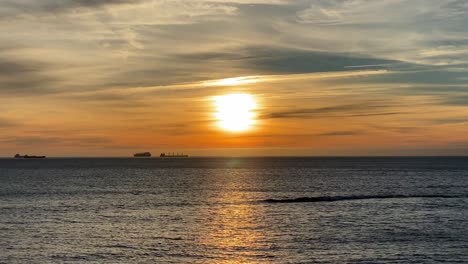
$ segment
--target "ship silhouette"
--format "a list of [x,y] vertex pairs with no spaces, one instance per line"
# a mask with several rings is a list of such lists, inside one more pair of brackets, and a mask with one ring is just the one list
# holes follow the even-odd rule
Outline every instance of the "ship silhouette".
[[16,158],[32,159],[45,158],[47,157],[45,156],[32,156],[25,154],[27,155],[23,155],[17,154],[13,157]]
[[151,153],[149,152],[144,152],[142,153],[136,153],[135,152],[134,157],[151,157]]
[[181,153],[161,153],[160,156],[162,158],[185,158],[189,157],[189,155]]

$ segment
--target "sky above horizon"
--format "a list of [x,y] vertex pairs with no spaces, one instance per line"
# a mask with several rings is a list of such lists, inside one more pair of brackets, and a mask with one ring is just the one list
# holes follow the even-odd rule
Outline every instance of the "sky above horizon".
[[[0,7],[0,156],[11,156],[17,153],[54,156],[129,156],[136,152],[187,152],[193,155],[424,155],[468,155],[468,2],[453,0],[322,0],[184,0],[40,0],[2,0]],[[244,94],[255,100],[255,108],[250,109],[255,120],[243,131],[230,131],[219,126],[219,98],[229,94]]]

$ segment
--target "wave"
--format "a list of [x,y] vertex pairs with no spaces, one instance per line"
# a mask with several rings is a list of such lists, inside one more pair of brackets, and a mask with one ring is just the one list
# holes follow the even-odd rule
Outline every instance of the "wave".
[[308,197],[291,198],[281,199],[269,199],[263,200],[263,202],[272,203],[302,203],[323,202],[331,202],[352,200],[356,200],[379,199],[393,199],[416,198],[467,198],[468,195],[359,195],[357,196],[330,196]]

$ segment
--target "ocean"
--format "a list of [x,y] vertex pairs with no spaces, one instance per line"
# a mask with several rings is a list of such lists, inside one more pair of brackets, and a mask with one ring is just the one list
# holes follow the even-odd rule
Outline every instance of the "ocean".
[[180,159],[86,158],[0,159],[0,263],[444,263],[468,263],[468,158],[432,157],[383,158],[184,158]]

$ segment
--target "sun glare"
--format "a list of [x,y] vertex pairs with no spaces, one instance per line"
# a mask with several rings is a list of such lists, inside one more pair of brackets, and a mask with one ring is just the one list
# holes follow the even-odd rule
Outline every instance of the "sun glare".
[[255,115],[253,111],[256,109],[256,103],[253,96],[249,94],[227,94],[229,95],[218,96],[214,98],[217,111],[216,116],[218,120],[218,125],[222,128],[229,131],[238,132],[244,131],[249,129],[255,122]]

